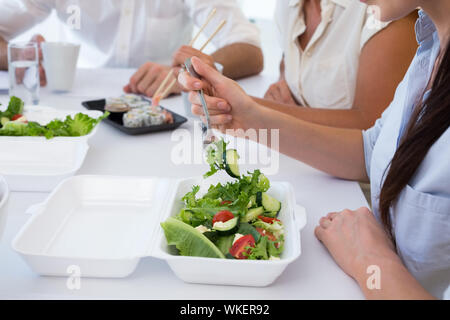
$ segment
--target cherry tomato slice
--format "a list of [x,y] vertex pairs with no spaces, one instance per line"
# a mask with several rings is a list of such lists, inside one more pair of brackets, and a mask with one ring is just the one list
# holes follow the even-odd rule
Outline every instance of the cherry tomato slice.
[[256,227],[257,232],[262,236],[267,236],[268,238],[268,240],[272,241],[276,241],[277,239],[271,232],[266,230],[262,228]]
[[21,114],[18,114],[14,115],[11,119],[11,121],[14,121],[22,117],[22,115]]
[[225,222],[234,218],[234,217],[233,213],[227,210],[224,210],[217,212],[214,216],[212,221],[213,225],[217,222]]
[[280,221],[279,219],[273,218],[262,216],[258,216],[258,218],[264,222],[271,224],[275,221]]
[[247,259],[248,257],[244,255],[244,252],[250,253],[250,249],[245,249],[248,247],[255,247],[255,242],[254,237],[250,234],[248,234],[238,239],[229,250],[230,254],[236,258],[237,259]]
[[226,200],[225,200],[221,202],[221,205],[225,205],[230,204],[233,202]]

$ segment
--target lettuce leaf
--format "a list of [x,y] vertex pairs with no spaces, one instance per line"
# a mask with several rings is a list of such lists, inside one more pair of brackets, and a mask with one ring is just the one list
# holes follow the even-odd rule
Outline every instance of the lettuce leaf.
[[[70,137],[88,135],[97,124],[110,114],[106,111],[102,116],[96,119],[92,118],[85,114],[81,113],[76,114],[73,118],[69,116],[63,121],[56,119],[44,126],[43,126],[36,122],[23,123],[12,121],[5,124],[0,130],[0,136],[45,136],[48,140],[54,137],[63,136]],[[17,109],[18,105],[14,108]]]
[[10,99],[8,106],[6,111],[2,112],[0,112],[0,118],[5,117],[10,119],[16,115],[19,114],[23,114],[24,103],[21,99],[14,96],[13,95]]
[[245,253],[244,251],[244,255],[247,255],[249,260],[268,260],[269,258],[267,250],[268,242],[268,238],[267,236],[263,236],[260,240],[256,245],[256,246],[251,248],[250,250],[250,254]]

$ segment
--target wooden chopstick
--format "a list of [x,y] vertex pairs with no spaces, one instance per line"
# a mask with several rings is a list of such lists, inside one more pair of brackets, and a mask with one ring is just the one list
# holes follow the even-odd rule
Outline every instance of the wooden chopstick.
[[166,98],[170,91],[173,87],[176,84],[177,80],[178,79],[174,78],[167,88],[166,88],[162,94],[161,93],[160,100],[161,100]]
[[199,51],[203,51],[203,50],[208,44],[215,36],[223,27],[226,23],[228,21],[224,20],[223,20],[213,33],[204,44],[199,50]]
[[[159,87],[153,96],[156,101],[157,99],[159,105],[159,101],[165,98],[176,83],[177,79],[173,79],[172,81],[162,93],[163,88],[167,83],[172,75],[173,75],[174,69],[171,70]],[[214,8],[208,17],[207,21],[204,24],[197,34],[191,41],[189,44],[191,47],[200,34],[216,13],[216,9]],[[223,27],[227,21],[223,20],[216,29],[213,33],[199,50],[201,52]]]
[[191,46],[192,47],[195,42],[202,32],[212,19],[216,13],[216,8],[214,8],[210,13],[207,19],[200,29],[199,30],[193,39],[190,41],[189,46]]
[[167,83],[172,75],[173,75],[174,71],[172,68],[165,78],[158,88],[154,95],[153,96],[155,97],[160,94],[163,89],[163,88]]

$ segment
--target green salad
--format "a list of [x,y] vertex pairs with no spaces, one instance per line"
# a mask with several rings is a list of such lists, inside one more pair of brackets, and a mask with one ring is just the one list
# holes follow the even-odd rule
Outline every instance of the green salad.
[[281,203],[267,193],[270,187],[270,181],[258,169],[243,176],[239,172],[238,161],[239,157],[235,149],[226,149],[226,143],[222,139],[208,150],[207,160],[211,170],[204,175],[208,177],[221,170],[225,171],[236,180],[223,184],[211,185],[206,193],[201,197],[197,197],[200,187],[196,186],[181,199],[185,204],[177,216],[168,218],[165,222],[161,223],[168,244],[176,247],[180,255],[232,259],[269,260],[278,260],[284,248],[284,229],[283,224],[277,217],[281,207]]
[[64,121],[57,119],[54,120],[45,125],[42,125],[36,122],[28,121],[23,114],[24,108],[24,104],[21,99],[13,96],[10,99],[7,109],[2,112],[0,110],[0,136],[43,136],[49,139],[60,136],[69,137],[83,136],[89,134],[98,123],[109,115],[107,111],[103,115],[96,119],[89,116],[83,113],[79,113],[74,116],[75,117],[67,116]]

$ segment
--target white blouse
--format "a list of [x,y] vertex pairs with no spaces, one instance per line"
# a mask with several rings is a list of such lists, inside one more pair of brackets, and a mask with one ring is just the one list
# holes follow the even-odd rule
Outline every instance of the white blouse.
[[281,45],[284,53],[285,77],[292,93],[299,103],[305,106],[316,108],[339,109],[350,109],[353,103],[355,92],[360,53],[366,42],[375,34],[388,24],[377,20],[368,6],[357,1],[347,0],[321,0],[322,19],[304,51],[300,48],[298,37],[306,31],[303,9],[304,0],[278,0],[275,15],[275,20],[280,33]]

